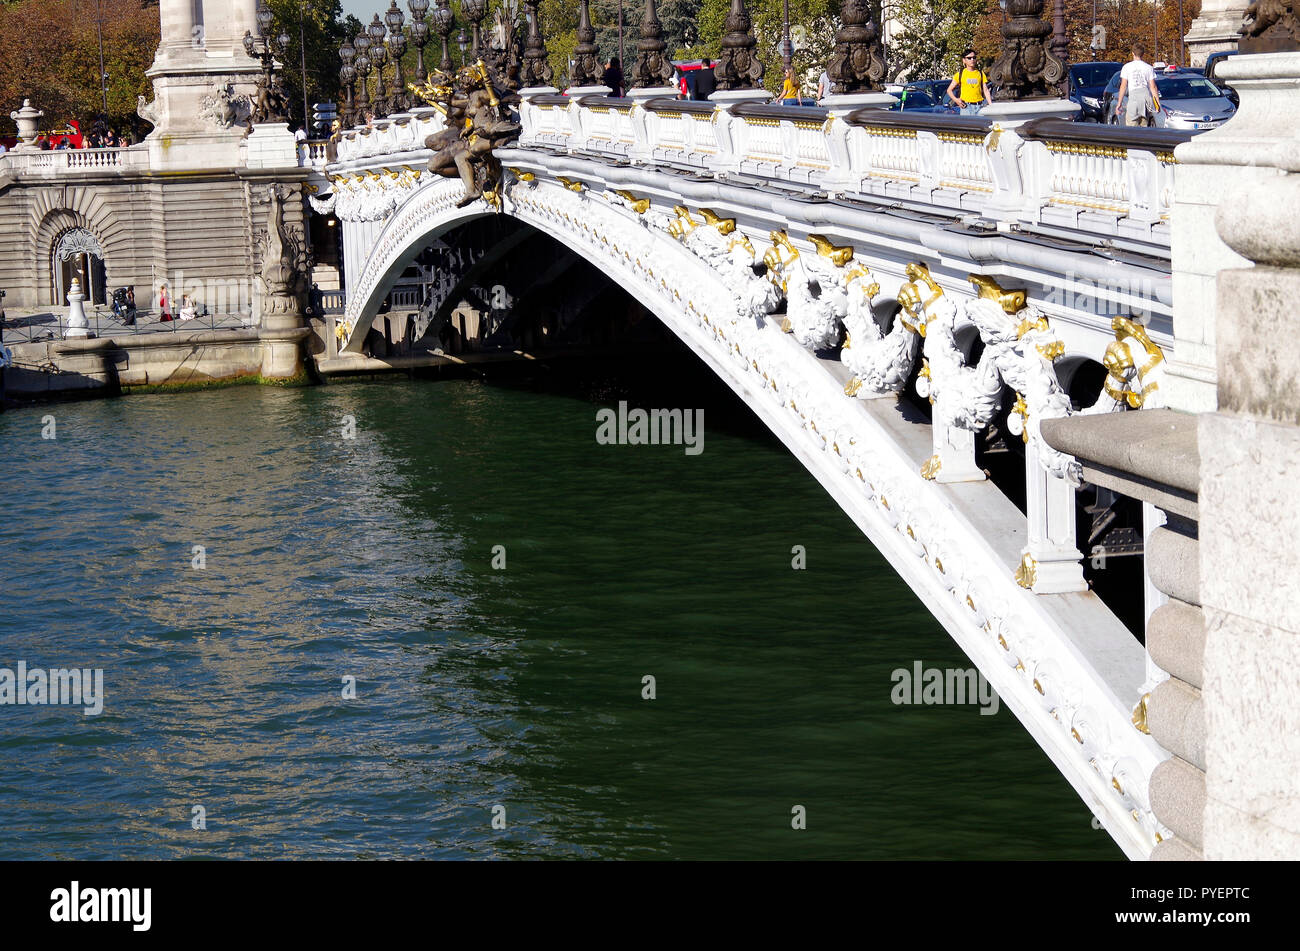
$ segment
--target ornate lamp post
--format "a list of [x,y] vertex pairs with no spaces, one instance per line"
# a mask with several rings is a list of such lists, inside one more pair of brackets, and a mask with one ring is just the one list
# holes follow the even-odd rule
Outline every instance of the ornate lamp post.
[[790,29],[789,0],[783,0],[783,20],[782,27],[783,31],[782,50],[782,61],[783,69],[787,70],[791,68],[792,64],[792,49]]
[[441,39],[442,51],[440,69],[445,73],[449,73],[452,68],[452,62],[449,51],[449,39],[454,26],[454,15],[449,6],[449,0],[438,0],[438,5],[432,14],[433,28],[439,35]]
[[359,79],[358,91],[355,101],[355,111],[358,124],[366,122],[366,115],[370,110],[370,102],[368,92],[368,79],[371,68],[371,62],[368,55],[370,40],[368,34],[363,30],[353,41],[355,52],[355,69]]
[[646,0],[646,8],[644,17],[641,23],[641,39],[637,42],[638,55],[633,72],[632,81],[632,88],[660,87],[670,85],[673,71],[671,61],[665,54],[666,44],[663,38],[661,22],[658,17],[655,0]]
[[547,60],[548,56],[540,28],[539,11],[540,0],[524,0],[528,25],[521,75],[521,84],[525,87],[544,87],[549,85],[553,77],[553,71]]
[[718,89],[726,91],[757,88],[763,79],[764,66],[755,53],[756,40],[752,33],[752,23],[743,0],[731,0],[730,10],[724,24],[726,31],[721,41],[721,55],[715,70]]
[[842,28],[835,35],[835,46],[828,67],[828,75],[832,82],[832,93],[855,94],[876,91],[885,73],[884,51],[876,25],[871,17],[871,9],[867,0],[843,0],[841,7]]
[[410,101],[406,90],[401,61],[407,45],[403,29],[405,18],[398,6],[396,0],[391,0],[391,5],[385,16],[389,31],[387,47],[395,68],[394,85],[390,103],[390,113],[401,113],[410,108]]
[[457,44],[461,54],[461,65],[464,66],[466,62],[466,56],[467,52],[470,47],[470,42],[463,27],[458,31]]
[[1069,61],[1069,44],[1065,16],[1065,0],[1053,0],[1053,13],[1051,49],[1054,55],[1065,64]]
[[413,20],[411,27],[411,40],[415,44],[417,52],[417,60],[415,82],[421,86],[427,81],[427,73],[423,57],[423,50],[428,41],[429,27],[425,21],[431,0],[408,0],[408,5],[411,11]]
[[371,39],[370,56],[376,74],[376,82],[373,109],[376,117],[383,117],[388,114],[387,90],[384,81],[384,66],[387,61],[387,48],[385,44],[385,27],[381,22],[377,12],[367,30]]
[[345,98],[343,112],[341,118],[341,128],[350,128],[355,122],[354,97],[354,86],[357,73],[353,63],[356,56],[356,52],[350,41],[346,39],[340,48],[339,53],[342,64],[339,73],[341,83]]
[[989,71],[989,82],[999,87],[998,99],[1005,100],[1063,98],[1066,94],[1066,63],[1054,53],[1046,40],[1052,28],[1041,17],[1045,0],[1005,0],[1006,23],[1002,26],[1003,46],[999,58]]
[[472,25],[473,37],[472,51],[476,59],[480,53],[480,21],[486,12],[487,0],[462,0],[462,12]]
[[600,84],[602,77],[597,48],[594,42],[595,32],[590,22],[589,7],[589,0],[579,0],[579,18],[576,34],[577,44],[574,50],[574,59],[570,84],[575,87],[584,87]]
[[253,124],[287,122],[286,106],[275,66],[276,51],[283,56],[290,43],[289,35],[282,31],[272,41],[271,34],[274,16],[264,3],[260,3],[256,16],[260,34],[256,38],[247,30],[243,38],[243,46],[248,55],[259,60],[263,75],[258,81],[259,88],[252,118]]

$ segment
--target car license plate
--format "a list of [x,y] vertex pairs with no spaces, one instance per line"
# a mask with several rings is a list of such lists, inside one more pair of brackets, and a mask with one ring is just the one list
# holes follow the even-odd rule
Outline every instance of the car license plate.
[[1202,121],[1192,123],[1192,128],[1196,130],[1202,130],[1215,128],[1221,123],[1218,121]]

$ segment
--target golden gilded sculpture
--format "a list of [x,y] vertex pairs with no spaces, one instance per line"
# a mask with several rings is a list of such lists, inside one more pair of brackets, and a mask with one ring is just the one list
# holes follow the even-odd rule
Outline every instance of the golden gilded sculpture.
[[479,60],[451,74],[436,71],[431,79],[421,86],[410,86],[411,91],[443,114],[446,121],[445,128],[427,138],[424,145],[435,153],[429,163],[429,171],[444,177],[460,177],[467,192],[457,207],[462,207],[480,198],[499,208],[501,165],[493,154],[493,149],[517,138],[521,127],[509,118],[483,61]]
[[1014,315],[1026,306],[1027,295],[1024,289],[1007,290],[998,285],[996,281],[986,275],[970,274],[967,279],[978,289],[978,297],[996,302],[1009,315]]
[[815,246],[819,255],[829,260],[837,267],[843,267],[853,258],[854,250],[851,246],[836,246],[822,234],[809,234],[808,238]]

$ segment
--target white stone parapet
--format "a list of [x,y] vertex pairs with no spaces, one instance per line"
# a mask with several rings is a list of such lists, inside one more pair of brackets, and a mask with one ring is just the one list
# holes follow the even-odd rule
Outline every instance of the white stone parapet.
[[145,145],[116,149],[77,149],[12,152],[0,157],[0,170],[12,172],[19,180],[60,178],[79,173],[103,174],[145,170],[149,165],[149,152]]
[[1074,103],[1055,101],[1024,110],[1018,102],[984,117],[922,115],[869,107],[855,110],[783,106],[751,100],[704,103],[664,97],[623,99],[541,93],[525,97],[520,107],[521,146],[561,149],[569,153],[634,159],[648,165],[761,181],[841,197],[898,201],[918,210],[981,215],[1006,223],[1077,235],[1081,240],[1112,239],[1157,256],[1168,256],[1173,188],[1174,147],[1191,138],[1190,133],[1073,124],[1062,118]]

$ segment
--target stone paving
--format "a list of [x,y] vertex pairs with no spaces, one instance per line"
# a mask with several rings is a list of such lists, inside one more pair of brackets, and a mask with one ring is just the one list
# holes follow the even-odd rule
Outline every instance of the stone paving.
[[[155,312],[138,311],[136,324],[128,326],[116,319],[108,307],[99,307],[94,309],[88,308],[86,314],[90,333],[98,337],[118,337],[128,335],[239,329],[244,329],[254,325],[252,316],[243,314],[216,314],[201,316],[188,321],[174,320],[160,323]],[[0,328],[6,345],[62,339],[67,319],[66,311],[53,312],[47,309],[13,308],[5,308],[5,319]]]

